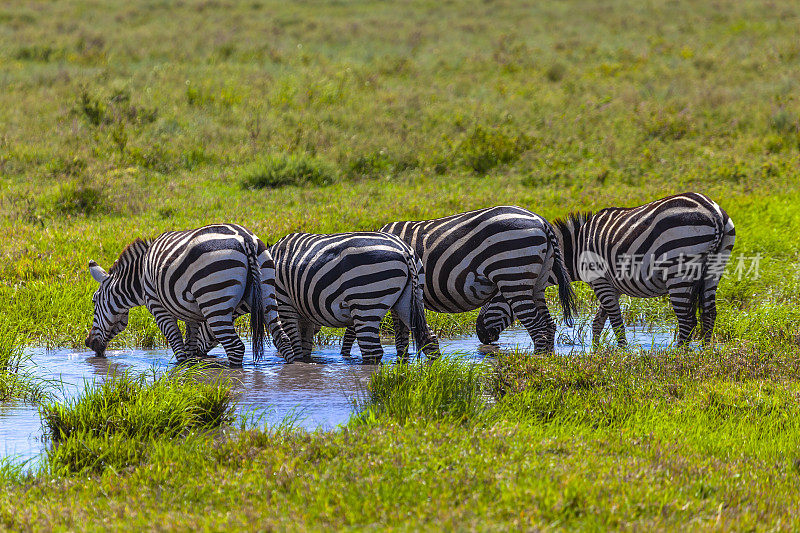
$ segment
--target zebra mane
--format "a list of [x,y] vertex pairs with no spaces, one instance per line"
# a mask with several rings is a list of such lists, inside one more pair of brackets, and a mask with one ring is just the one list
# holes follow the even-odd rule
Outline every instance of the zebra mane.
[[567,216],[554,220],[552,224],[563,234],[580,227],[587,222],[593,216],[593,212],[589,211],[576,211],[568,214]]
[[108,274],[110,275],[122,270],[131,264],[137,259],[143,256],[148,249],[152,241],[150,239],[144,240],[137,238],[127,245],[121,253],[119,257],[109,269]]

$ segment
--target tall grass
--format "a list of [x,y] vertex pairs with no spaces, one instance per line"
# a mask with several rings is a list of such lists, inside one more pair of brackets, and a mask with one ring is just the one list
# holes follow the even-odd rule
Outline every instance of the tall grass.
[[221,377],[209,381],[202,367],[194,367],[156,376],[130,373],[113,374],[101,381],[89,384],[79,396],[61,403],[51,402],[41,405],[40,412],[47,435],[55,443],[47,452],[47,464],[53,472],[68,474],[87,470],[100,471],[108,467],[120,468],[140,463],[154,442],[217,428],[233,420],[232,383]]
[[476,417],[484,407],[483,390],[483,379],[486,369],[482,364],[466,362],[454,355],[427,362],[383,366],[371,376],[364,394],[357,402],[357,407],[360,412],[355,418],[356,422],[371,423],[381,420],[391,420],[401,424],[441,421],[460,423]]
[[24,354],[21,336],[16,330],[0,327],[0,401],[15,399],[31,402],[44,398],[46,391],[46,384],[34,376],[30,368],[26,366],[30,359]]
[[699,452],[724,455],[735,449],[772,459],[789,460],[796,454],[795,438],[800,438],[800,388],[797,384],[798,363],[789,350],[766,361],[737,349],[718,350],[667,350],[643,352],[608,350],[570,355],[533,355],[522,352],[503,353],[491,363],[478,364],[456,358],[406,365],[384,366],[371,377],[352,424],[409,424],[445,422],[483,428],[507,423],[544,427],[557,434],[578,429],[668,433],[674,431],[684,435]]

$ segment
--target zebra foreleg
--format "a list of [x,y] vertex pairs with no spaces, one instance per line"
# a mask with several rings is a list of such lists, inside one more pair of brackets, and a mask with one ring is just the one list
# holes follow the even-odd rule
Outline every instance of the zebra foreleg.
[[350,358],[351,356],[352,347],[356,340],[356,336],[355,329],[351,326],[346,328],[342,341],[341,349],[340,354],[346,358]]
[[[616,336],[618,347],[623,348],[627,347],[627,342],[623,318],[619,304],[619,294],[611,285],[603,280],[602,282],[595,282],[590,284],[598,298],[602,307],[607,314],[614,332]],[[599,343],[599,332],[595,337],[593,328],[593,346]],[[595,321],[599,320],[596,315]]]
[[174,316],[161,306],[161,304],[155,301],[150,301],[146,305],[154,317],[157,325],[166,338],[177,359],[178,363],[182,363],[186,361],[188,355],[183,341],[183,337]]
[[379,332],[380,320],[373,317],[353,317],[353,325],[359,347],[362,354],[362,360],[364,364],[375,364],[379,363],[383,355],[383,350],[380,341]]
[[289,352],[293,355],[291,359],[286,359],[287,362],[292,362],[302,357],[302,349],[303,343],[301,327],[301,318],[295,308],[290,304],[279,300],[278,312],[281,318],[282,328],[291,344]]

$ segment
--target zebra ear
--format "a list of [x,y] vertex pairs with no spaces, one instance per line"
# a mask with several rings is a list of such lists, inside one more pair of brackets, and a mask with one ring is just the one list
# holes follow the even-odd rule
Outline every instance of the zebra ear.
[[101,267],[92,259],[89,263],[89,269],[91,274],[95,281],[99,283],[103,281],[108,275],[105,270]]

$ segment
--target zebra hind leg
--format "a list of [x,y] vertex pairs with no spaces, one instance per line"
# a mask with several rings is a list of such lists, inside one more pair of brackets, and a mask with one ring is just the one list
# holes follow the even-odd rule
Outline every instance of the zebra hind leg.
[[310,322],[305,320],[300,322],[301,354],[301,360],[307,362],[311,362],[311,355],[314,345],[315,326]]
[[198,344],[199,324],[186,322],[186,330],[184,344],[187,355],[187,357],[193,360],[199,360],[203,354],[198,354]]
[[534,351],[538,353],[545,352],[554,348],[549,345],[550,332],[552,319],[547,310],[544,314],[533,298],[529,296],[523,296],[509,297],[504,294],[512,309],[513,313],[527,330],[534,344]]
[[708,345],[712,342],[713,333],[715,322],[717,316],[716,301],[716,290],[718,285],[719,279],[713,279],[707,280],[705,285],[702,289],[703,293],[700,303],[700,314],[702,330],[702,339],[704,343]]
[[670,302],[676,315],[678,326],[677,347],[684,347],[690,341],[691,337],[697,326],[697,314],[692,302],[693,294],[693,288],[696,281],[679,278],[670,281],[667,286]]
[[546,334],[545,347],[547,351],[555,352],[555,339],[557,328],[555,322],[550,314],[544,296],[543,292],[536,297],[537,308],[540,315],[544,318],[546,326]]
[[353,317],[353,324],[358,344],[362,354],[362,360],[364,364],[375,364],[379,363],[383,355],[383,350],[381,346],[379,334],[380,320],[373,317]]
[[238,368],[242,366],[245,350],[245,346],[235,329],[233,319],[232,309],[230,313],[223,315],[217,315],[208,320],[208,325],[214,336],[223,347],[228,358],[229,366]]
[[397,351],[397,358],[398,362],[408,362],[409,358],[409,330],[408,328],[399,315],[397,311],[392,310],[393,327],[395,338],[395,344]]

